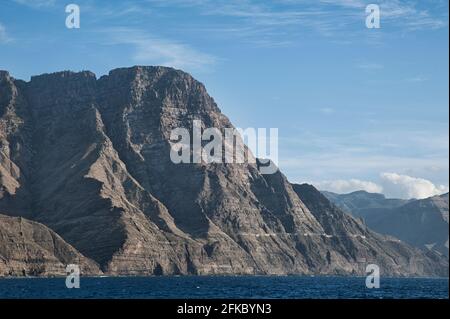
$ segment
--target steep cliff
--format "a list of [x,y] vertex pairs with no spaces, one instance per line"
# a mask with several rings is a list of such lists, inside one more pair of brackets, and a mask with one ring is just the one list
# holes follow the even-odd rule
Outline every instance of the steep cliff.
[[0,214],[0,276],[53,276],[58,275],[62,276],[66,274],[66,266],[70,264],[77,264],[80,268],[81,273],[85,275],[99,275],[101,272],[96,264],[83,256],[50,229],[39,223],[30,221],[20,217],[11,217]]

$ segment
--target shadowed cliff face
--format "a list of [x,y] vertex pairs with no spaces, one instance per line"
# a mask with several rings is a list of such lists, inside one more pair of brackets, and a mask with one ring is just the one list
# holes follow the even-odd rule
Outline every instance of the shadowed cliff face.
[[12,216],[22,216],[45,224],[84,255],[99,263],[103,271],[112,274],[144,275],[149,274],[340,274],[364,273],[366,263],[377,263],[386,275],[447,275],[448,262],[438,256],[427,256],[394,239],[372,233],[363,225],[337,210],[328,219],[320,205],[312,209],[299,198],[298,193],[280,172],[262,176],[254,164],[173,164],[170,159],[170,132],[177,127],[192,128],[193,120],[201,120],[204,126],[222,129],[232,126],[200,83],[184,72],[164,67],[135,67],[114,70],[99,79],[89,72],[63,72],[33,77],[30,82],[16,81],[4,72],[0,74],[0,179],[0,211]]
[[370,221],[378,231],[392,235],[397,237],[412,245],[426,249],[431,249],[436,250],[448,256],[449,252],[449,193],[420,200],[412,201],[396,209],[386,212],[381,216],[372,216]]

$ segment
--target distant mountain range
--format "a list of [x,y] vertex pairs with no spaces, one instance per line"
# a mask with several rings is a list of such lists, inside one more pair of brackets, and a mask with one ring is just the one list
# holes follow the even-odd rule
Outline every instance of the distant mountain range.
[[233,126],[206,91],[205,86],[186,73],[172,68],[136,66],[131,68],[116,69],[98,79],[92,72],[62,72],[33,76],[29,82],[14,79],[8,72],[0,71],[0,215],[0,268],[0,276],[62,274],[67,263],[80,263],[83,275],[103,274],[130,276],[134,275],[227,274],[317,274],[364,275],[367,264],[378,264],[383,275],[400,276],[448,276],[448,260],[431,251],[424,252],[392,237],[378,234],[356,219],[344,213],[310,185],[292,185],[280,171],[270,175],[261,174],[258,163],[235,164],[225,163],[174,164],[170,158],[172,129],[182,127],[192,132],[193,120],[200,120],[207,127],[215,127],[222,132]]
[[370,228],[380,233],[394,236],[410,244],[423,249],[432,249],[448,256],[449,252],[449,193],[424,199],[418,200],[386,199],[384,195],[359,191],[348,194],[338,194],[324,191],[323,194],[340,208],[356,217],[361,217]]

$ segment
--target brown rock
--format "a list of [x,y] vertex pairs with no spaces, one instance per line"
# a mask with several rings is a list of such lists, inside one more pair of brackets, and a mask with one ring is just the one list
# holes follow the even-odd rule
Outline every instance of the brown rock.
[[66,266],[70,264],[75,264],[80,267],[81,275],[97,275],[101,273],[96,263],[84,257],[68,244],[59,236],[47,227],[39,223],[30,221],[20,217],[11,217],[0,214],[0,276],[61,276],[66,275]]

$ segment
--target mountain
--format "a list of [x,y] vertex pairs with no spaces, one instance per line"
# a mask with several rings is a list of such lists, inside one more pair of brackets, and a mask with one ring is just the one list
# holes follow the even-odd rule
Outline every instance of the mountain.
[[30,221],[20,217],[11,217],[0,214],[0,276],[31,276],[54,275],[65,275],[67,264],[78,264],[82,273],[86,275],[99,275],[101,272],[96,264],[83,256],[50,229],[39,223]]
[[86,71],[76,73],[68,71],[35,76],[28,82],[14,79],[6,72],[0,72],[0,211],[10,216],[18,216],[46,225],[83,255],[97,263],[105,274],[112,275],[233,274],[363,274],[367,263],[377,263],[385,275],[448,276],[448,261],[435,254],[422,252],[392,238],[374,234],[352,218],[333,211],[334,224],[326,217],[327,209],[308,209],[281,171],[267,176],[260,173],[257,163],[174,164],[170,158],[170,136],[173,129],[181,127],[192,130],[194,120],[201,120],[204,127],[216,127],[222,131],[233,126],[206,91],[205,87],[186,73],[169,67],[137,67],[116,69],[98,79],[93,73]]
[[414,200],[386,199],[382,194],[371,194],[363,191],[340,195],[327,192],[323,192],[330,200],[343,209],[351,213],[355,216],[362,217],[369,227],[378,232],[394,236],[410,244],[423,249],[432,249],[448,256],[449,252],[449,193],[424,199],[418,200]]
[[382,212],[387,209],[399,207],[409,202],[408,200],[398,199],[387,199],[383,194],[371,193],[364,191],[357,191],[346,194],[338,194],[326,191],[321,192],[331,201],[346,212],[351,212],[352,216],[366,218],[371,215],[377,214],[378,212]]
[[[343,255],[354,256],[368,262],[372,260],[379,265],[386,265],[394,264],[403,259],[403,263],[408,261],[408,255],[414,255],[414,248],[406,246],[397,239],[379,234],[369,229],[361,220],[357,219],[346,213],[335,205],[320,192],[311,185],[305,184],[299,185],[293,183],[293,188],[299,197],[321,224],[328,235],[337,244],[336,247]],[[428,252],[428,256],[435,260],[436,257],[434,253]],[[363,240],[359,241],[350,240],[353,238],[358,238]],[[416,261],[410,259],[409,261],[415,265]],[[376,261],[373,259],[372,254],[377,256]],[[406,254],[404,250],[409,250]],[[383,262],[379,261],[384,258]]]

